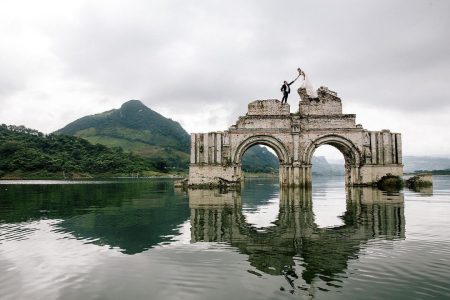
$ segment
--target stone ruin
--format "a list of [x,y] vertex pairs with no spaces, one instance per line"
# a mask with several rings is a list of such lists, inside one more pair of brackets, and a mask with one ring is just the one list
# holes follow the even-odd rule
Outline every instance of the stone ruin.
[[386,175],[403,176],[401,133],[393,133],[388,130],[370,131],[355,123],[356,114],[342,114],[342,101],[336,93],[322,86],[318,91],[318,98],[310,98],[304,89],[297,90],[300,96],[299,109],[298,113],[290,113],[290,104],[282,104],[278,99],[258,100],[248,103],[248,113],[240,118],[228,130],[205,133],[191,133],[191,153],[188,186],[207,187],[220,185],[239,184],[243,179],[241,164],[242,158],[247,149],[257,144],[268,146],[275,151],[280,161],[279,172],[280,186],[310,186],[312,177],[311,163],[314,150],[322,145],[332,145],[343,154],[345,161],[345,181],[347,186],[366,186],[373,185]]

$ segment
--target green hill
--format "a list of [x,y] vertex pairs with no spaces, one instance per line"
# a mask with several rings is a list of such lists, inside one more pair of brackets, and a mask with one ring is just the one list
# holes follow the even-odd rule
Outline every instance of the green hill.
[[53,178],[86,176],[90,175],[99,176],[138,174],[158,169],[147,160],[130,153],[126,153],[120,148],[111,148],[98,144],[94,145],[83,139],[75,137],[62,135],[45,135],[38,131],[21,126],[8,126],[3,123],[0,127],[0,177],[7,178]]
[[255,173],[278,173],[279,169],[279,160],[277,156],[273,154],[264,147],[257,145],[248,149],[244,154],[242,161],[242,171],[246,172]]
[[154,165],[158,165],[162,168],[166,167],[174,169],[186,169],[189,163],[190,137],[188,133],[181,127],[179,123],[165,117],[152,110],[146,106],[139,100],[130,100],[122,105],[119,109],[115,109],[98,114],[83,117],[69,124],[63,128],[55,132],[55,134],[77,136],[85,139],[92,143],[98,143],[110,147],[119,147],[128,152],[132,152],[138,155],[149,159]]

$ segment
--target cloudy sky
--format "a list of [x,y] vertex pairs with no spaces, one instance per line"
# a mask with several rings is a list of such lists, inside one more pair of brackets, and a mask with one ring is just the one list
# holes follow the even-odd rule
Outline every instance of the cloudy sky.
[[[325,86],[336,91],[343,101],[344,113],[357,113],[357,121],[370,130],[390,129],[403,134],[404,155],[450,155],[450,1],[391,1],[321,1],[263,1],[188,1],[182,0],[123,1],[1,0],[0,8],[0,123],[23,125],[49,133],[80,117],[119,107],[125,100],[140,99],[151,108],[181,123],[188,132],[201,132],[226,129],[245,113],[248,102],[258,99],[281,98],[279,89],[283,80],[293,79],[299,66],[307,72],[316,87]],[[292,113],[298,109],[298,96],[294,92],[289,99]]]

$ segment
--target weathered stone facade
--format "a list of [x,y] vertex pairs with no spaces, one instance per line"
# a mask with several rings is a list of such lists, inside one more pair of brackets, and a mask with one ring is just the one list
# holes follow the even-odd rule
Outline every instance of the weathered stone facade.
[[376,131],[369,131],[356,124],[354,114],[343,114],[341,100],[335,93],[322,86],[318,91],[318,98],[310,100],[304,90],[299,89],[300,98],[299,113],[291,114],[289,104],[283,104],[277,99],[253,101],[248,106],[248,112],[226,131],[191,134],[191,160],[189,176],[189,185],[215,185],[221,181],[230,182],[238,182],[242,180],[241,159],[246,150],[256,144],[267,145],[275,151],[280,161],[280,184],[287,186],[308,186],[311,182],[311,161],[315,149],[324,144],[335,146],[345,157],[346,185],[371,185],[387,174],[398,176],[403,174],[401,143],[401,135],[388,130]]

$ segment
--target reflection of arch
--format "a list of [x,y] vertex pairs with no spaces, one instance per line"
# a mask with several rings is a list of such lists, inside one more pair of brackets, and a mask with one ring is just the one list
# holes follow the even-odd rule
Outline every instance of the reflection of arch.
[[360,152],[356,146],[348,139],[338,135],[332,134],[323,136],[315,140],[307,147],[303,157],[303,161],[308,164],[311,164],[312,157],[315,149],[322,145],[329,145],[333,146],[339,150],[343,154],[345,161],[346,165],[359,166],[361,161],[361,156]]
[[213,191],[203,192],[196,190],[189,190],[189,200],[191,211],[191,242],[226,242],[243,254],[248,255],[248,261],[252,266],[265,273],[275,275],[284,275],[286,271],[295,272],[296,264],[294,260],[294,256],[301,256],[304,268],[301,277],[307,284],[311,284],[317,278],[321,276],[331,278],[347,269],[348,261],[357,256],[362,245],[373,239],[381,236],[386,239],[404,238],[403,194],[387,196],[379,190],[371,188],[359,188],[349,189],[347,195],[347,208],[343,217],[344,225],[331,228],[319,228],[314,221],[313,207],[311,189],[287,188],[280,191],[280,204],[278,220],[264,231],[260,231],[247,223],[242,211],[241,198],[238,193],[221,194]]
[[240,143],[235,152],[233,159],[234,162],[240,164],[243,154],[251,147],[258,144],[267,146],[273,149],[276,153],[281,164],[286,164],[290,162],[289,156],[288,152],[283,144],[277,139],[271,136],[265,135],[257,135],[249,138]]

